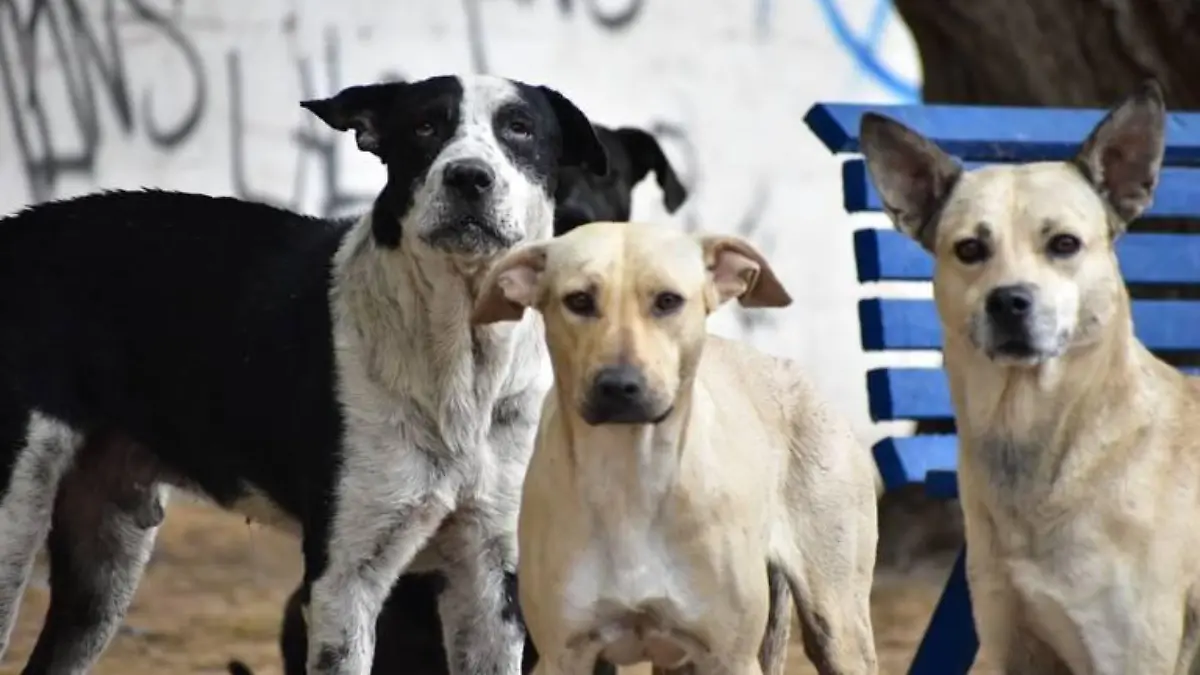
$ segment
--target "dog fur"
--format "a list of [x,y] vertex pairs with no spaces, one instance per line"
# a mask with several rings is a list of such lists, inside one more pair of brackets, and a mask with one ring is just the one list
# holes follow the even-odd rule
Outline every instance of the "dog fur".
[[[310,620],[309,673],[364,675],[371,669],[375,619],[396,577],[405,569],[440,571],[447,582],[438,602],[451,673],[519,674],[524,634],[512,595],[518,494],[547,381],[539,323],[474,328],[467,322],[480,279],[492,260],[516,244],[550,238],[557,177],[564,166],[585,166],[603,175],[608,160],[585,115],[555,90],[492,77],[439,77],[417,82],[354,87],[303,106],[336,129],[354,132],[359,148],[380,158],[389,177],[370,214],[348,227],[232,199],[156,191],[103,193],[34,206],[0,223],[0,656],[4,650],[36,549],[50,533],[52,599],[46,626],[25,672],[83,672],[94,664],[121,620],[153,541],[167,483],[194,490],[224,506],[301,530]],[[140,469],[100,490],[69,476],[82,465],[131,460]],[[133,441],[122,455],[102,439],[110,434]],[[55,512],[57,504],[94,511],[88,518]]]
[[1151,202],[1164,152],[1165,106],[1158,86],[1150,82],[1100,121],[1071,161],[994,166],[967,172],[927,139],[882,115],[864,116],[860,137],[868,168],[895,225],[935,255],[934,293],[944,333],[944,356],[959,435],[959,478],[967,541],[967,570],[981,646],[1006,673],[1142,674],[1193,673],[1200,636],[1200,543],[1196,526],[1200,502],[1200,384],[1153,356],[1134,335],[1128,296],[1112,244]]
[[783,307],[791,300],[759,252],[740,238],[717,235],[694,237],[672,228],[623,223],[592,223],[551,241],[524,245],[502,258],[485,278],[472,320],[481,325],[524,320],[529,306],[543,317],[555,383],[543,406],[536,446],[525,480],[519,522],[521,607],[531,636],[542,656],[535,673],[574,675],[589,673],[598,657],[620,665],[649,661],[658,669],[689,668],[698,675],[764,672],[758,658],[769,615],[768,562],[781,569],[795,598],[803,627],[806,650],[821,673],[873,673],[876,667],[869,604],[877,532],[873,470],[869,455],[856,441],[849,426],[821,400],[795,364],[707,334],[706,317],[729,298],[749,307]]
[[[558,236],[592,220],[627,221],[631,214],[632,191],[651,171],[655,172],[666,210],[673,213],[682,205],[688,194],[654,136],[641,129],[625,127],[614,130],[595,123],[594,128],[607,153],[610,168],[606,175],[598,175],[586,168],[570,167],[562,169],[555,197],[554,235]],[[372,674],[448,675],[440,627],[436,619],[436,594],[443,582],[437,573],[413,573],[402,575],[391,592],[377,620],[375,653],[372,668]],[[280,647],[285,674],[304,675],[307,650],[306,630],[302,610],[302,586],[297,588],[287,602],[280,632]],[[538,656],[531,642],[526,640],[523,672],[530,672]],[[247,673],[251,670],[240,661],[229,663],[230,672]],[[781,622],[783,634],[780,644],[786,645],[788,623],[786,614]],[[597,675],[615,672],[606,664],[597,664]]]

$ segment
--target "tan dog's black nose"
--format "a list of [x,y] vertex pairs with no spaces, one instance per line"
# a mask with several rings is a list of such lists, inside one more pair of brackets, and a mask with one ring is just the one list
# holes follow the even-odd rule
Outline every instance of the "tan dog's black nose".
[[986,310],[990,318],[997,323],[1012,323],[1022,321],[1033,310],[1034,298],[1033,291],[1029,286],[1021,284],[994,288],[989,294],[986,301]]
[[585,405],[584,416],[589,424],[619,423],[640,424],[655,422],[658,416],[648,389],[646,379],[641,370],[633,365],[617,365],[604,367],[595,376]]

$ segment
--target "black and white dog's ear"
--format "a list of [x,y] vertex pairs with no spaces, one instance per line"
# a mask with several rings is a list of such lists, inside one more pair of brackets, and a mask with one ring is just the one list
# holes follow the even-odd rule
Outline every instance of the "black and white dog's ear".
[[609,170],[608,156],[591,123],[584,113],[568,99],[554,89],[544,86],[538,86],[539,90],[546,99],[554,112],[561,130],[563,147],[560,163],[567,166],[579,166],[587,168],[591,173],[600,176],[606,175]]
[[657,139],[650,133],[642,129],[630,127],[621,127],[614,132],[626,150],[632,164],[632,174],[629,179],[631,187],[638,184],[652,169],[656,176],[656,181],[663,193],[664,205],[669,213],[674,213],[686,200],[688,193],[680,181],[673,167],[664,153]]
[[331,127],[339,131],[353,130],[360,150],[380,155],[382,140],[381,126],[389,111],[399,88],[406,86],[402,81],[349,87],[330,98],[301,101],[300,106],[314,114]]

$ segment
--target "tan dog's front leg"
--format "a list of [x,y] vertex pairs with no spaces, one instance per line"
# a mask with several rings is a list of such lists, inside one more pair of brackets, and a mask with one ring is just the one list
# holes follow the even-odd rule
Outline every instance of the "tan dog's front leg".
[[1004,675],[1070,675],[1070,670],[1062,663],[1053,650],[1039,638],[1020,626],[1015,594],[1006,577],[998,566],[999,555],[995,543],[995,533],[990,517],[980,508],[965,498],[962,505],[966,519],[967,540],[966,569],[973,612],[982,650],[994,657]]

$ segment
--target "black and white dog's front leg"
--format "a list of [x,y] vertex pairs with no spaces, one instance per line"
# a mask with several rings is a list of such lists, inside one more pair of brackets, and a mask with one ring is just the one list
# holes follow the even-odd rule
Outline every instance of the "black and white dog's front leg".
[[442,535],[454,550],[453,560],[445,570],[446,586],[439,598],[439,610],[450,675],[520,675],[525,638],[525,631],[517,603],[515,537],[510,534],[491,533],[483,524],[487,520],[477,518],[469,512],[457,514]]
[[[376,619],[395,581],[425,546],[453,508],[452,491],[447,489],[415,490],[405,483],[412,473],[369,467],[356,469],[349,463],[338,486],[336,504],[328,539],[323,548],[328,559],[310,589],[307,670],[312,675],[369,675],[374,653]],[[306,556],[306,566],[322,564]]]

